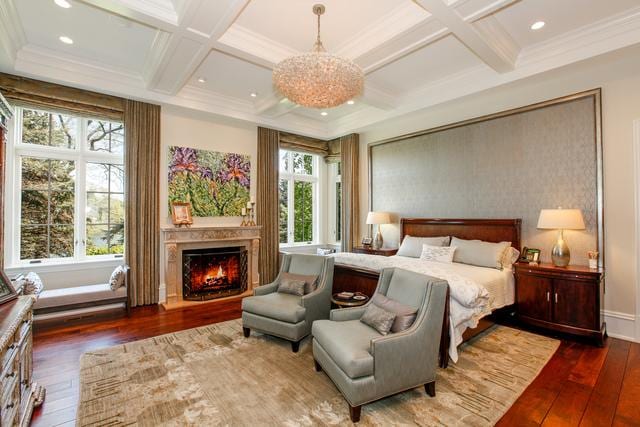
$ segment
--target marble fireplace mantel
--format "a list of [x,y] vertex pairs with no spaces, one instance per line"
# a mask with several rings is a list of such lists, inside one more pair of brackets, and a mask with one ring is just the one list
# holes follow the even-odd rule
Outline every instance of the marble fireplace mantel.
[[247,249],[248,257],[248,279],[247,290],[243,295],[249,295],[259,283],[258,266],[258,258],[261,227],[257,226],[250,227],[230,226],[207,226],[175,227],[171,226],[161,228],[164,253],[166,292],[166,302],[162,305],[166,308],[175,308],[187,305],[201,304],[208,301],[200,302],[183,300],[182,293],[182,250],[237,246],[243,246]]

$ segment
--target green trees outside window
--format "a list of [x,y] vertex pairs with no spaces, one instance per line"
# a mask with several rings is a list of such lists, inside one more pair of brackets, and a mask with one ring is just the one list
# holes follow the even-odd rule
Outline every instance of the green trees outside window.
[[317,156],[310,154],[281,150],[280,157],[280,175],[279,194],[280,198],[279,235],[281,244],[311,243],[316,240],[315,227],[317,220],[315,213],[315,196],[318,183]]

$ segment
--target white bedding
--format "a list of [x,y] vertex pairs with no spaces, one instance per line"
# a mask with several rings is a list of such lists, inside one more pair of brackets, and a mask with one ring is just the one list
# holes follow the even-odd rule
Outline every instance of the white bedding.
[[333,255],[336,264],[364,268],[375,271],[380,271],[385,268],[396,267],[447,280],[450,288],[450,322],[451,344],[448,352],[455,363],[458,358],[457,347],[462,341],[462,335],[467,328],[472,328],[477,326],[479,319],[489,314],[493,310],[512,304],[514,300],[514,279],[511,269],[500,270],[457,263],[446,263],[399,256],[386,257],[376,255],[345,253],[338,253]]

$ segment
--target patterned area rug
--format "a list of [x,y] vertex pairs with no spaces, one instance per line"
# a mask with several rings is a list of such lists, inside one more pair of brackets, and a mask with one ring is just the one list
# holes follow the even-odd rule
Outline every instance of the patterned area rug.
[[[303,342],[299,353],[293,354],[287,342],[252,332],[251,337],[244,339],[239,319],[85,353],[81,361],[80,403],[77,420],[79,426],[117,426],[124,425],[161,426],[270,425],[301,426],[350,424],[347,404],[326,374],[314,370],[309,339]],[[363,406],[360,425],[486,426],[494,424],[533,380],[558,348],[560,341],[501,326],[495,326],[463,346],[458,363],[439,371],[436,383],[437,397],[429,398],[421,387]]]

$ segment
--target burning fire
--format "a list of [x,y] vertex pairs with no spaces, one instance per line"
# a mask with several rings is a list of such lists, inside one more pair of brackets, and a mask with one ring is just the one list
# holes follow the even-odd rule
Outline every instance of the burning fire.
[[220,265],[217,273],[216,278],[221,278],[225,276],[222,266]]

